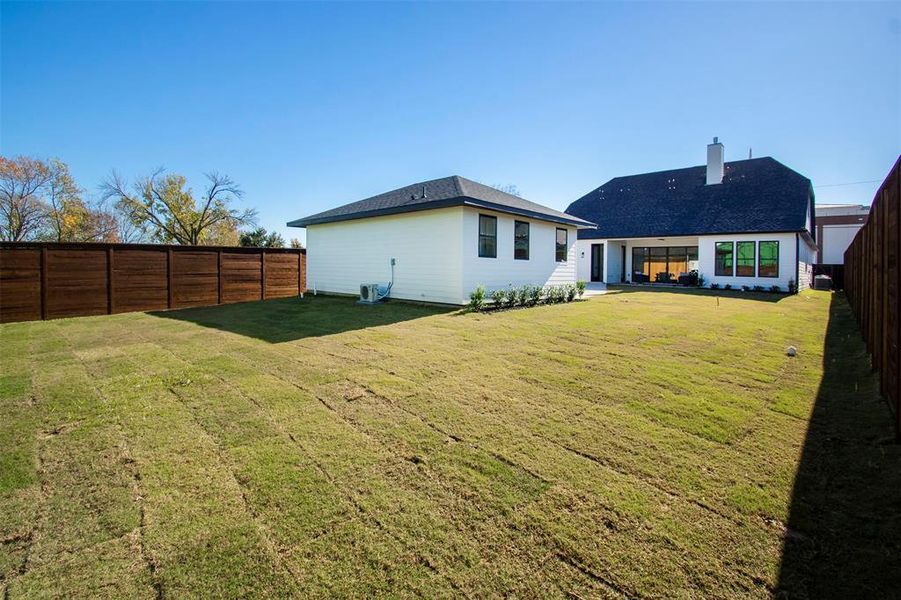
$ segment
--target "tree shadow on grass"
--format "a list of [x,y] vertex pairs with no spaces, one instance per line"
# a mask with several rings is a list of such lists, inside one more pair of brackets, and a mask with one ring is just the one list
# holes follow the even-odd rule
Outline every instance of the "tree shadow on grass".
[[371,306],[358,304],[355,298],[322,295],[318,296],[307,295],[303,298],[297,297],[270,300],[152,312],[154,316],[188,322],[205,327],[213,328],[263,340],[270,343],[282,343],[304,338],[322,336],[386,325],[451,312],[458,309],[452,307],[403,302],[386,302]]
[[871,369],[860,332],[844,295],[833,294],[824,351],[824,373],[812,413],[795,478],[785,535],[776,597],[784,598],[901,598],[901,445],[895,444],[891,416],[888,406],[879,396],[877,379]]

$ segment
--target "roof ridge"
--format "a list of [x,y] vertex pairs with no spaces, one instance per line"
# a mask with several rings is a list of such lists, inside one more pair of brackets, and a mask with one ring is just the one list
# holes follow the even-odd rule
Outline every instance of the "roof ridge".
[[[694,169],[703,169],[707,167],[706,163],[704,164],[696,165],[685,167],[667,169],[638,173],[634,173],[627,175],[622,175],[611,178],[608,183],[618,179],[622,179],[636,177],[680,171],[686,171]],[[724,166],[747,162],[767,160],[771,160],[790,169],[790,168],[770,156],[763,156],[754,158],[734,160],[724,162]]]
[[454,184],[455,190],[458,195],[463,195],[463,189],[461,183],[462,177],[458,175],[452,175],[451,178]]

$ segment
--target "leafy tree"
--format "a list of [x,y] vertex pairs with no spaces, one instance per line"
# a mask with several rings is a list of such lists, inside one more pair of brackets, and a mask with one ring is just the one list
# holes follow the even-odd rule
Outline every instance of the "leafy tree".
[[31,239],[39,234],[46,223],[47,207],[42,197],[45,189],[52,176],[49,166],[44,162],[33,158],[21,156],[10,159],[0,156],[0,239],[7,241],[20,241]]
[[176,174],[165,174],[161,168],[150,175],[139,179],[131,187],[115,171],[103,184],[104,197],[115,200],[117,208],[124,213],[135,226],[144,229],[153,240],[164,243],[175,243],[187,245],[198,245],[209,243],[211,238],[221,237],[222,233],[255,222],[256,214],[253,209],[238,210],[232,206],[244,196],[239,187],[230,177],[216,173],[206,174],[209,183],[202,196],[196,199],[184,176]]
[[293,249],[303,249],[304,247],[302,243],[296,238],[292,238],[290,241],[290,247]]
[[204,245],[219,246],[240,246],[240,233],[235,223],[230,221],[221,221],[210,229],[203,242]]
[[47,210],[47,232],[44,237],[57,242],[87,242],[96,241],[113,242],[118,241],[118,224],[115,216],[111,214],[100,204],[90,205],[82,197],[83,190],[77,186],[66,164],[56,159],[51,159],[48,164],[52,175],[46,186]]
[[285,244],[283,237],[277,232],[268,233],[266,229],[262,227],[258,227],[251,231],[242,233],[240,237],[240,246],[247,247],[278,248],[283,248]]
[[115,216],[106,210],[102,203],[89,202],[83,198],[83,191],[77,186],[66,164],[58,159],[43,160],[21,156],[11,159],[0,157],[0,239],[11,241],[36,240],[47,240],[62,242],[116,241],[118,228]]

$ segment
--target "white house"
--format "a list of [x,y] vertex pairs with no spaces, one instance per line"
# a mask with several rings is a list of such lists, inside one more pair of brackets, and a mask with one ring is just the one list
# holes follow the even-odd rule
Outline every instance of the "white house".
[[817,264],[833,266],[844,264],[844,253],[860,229],[866,224],[870,210],[870,206],[851,204],[822,204],[817,206],[816,229],[816,237],[818,249]]
[[578,229],[595,227],[593,223],[457,176],[453,176],[415,184],[290,222],[288,226],[307,228],[307,287],[316,291],[357,295],[363,283],[391,283],[390,298],[454,304],[465,304],[472,290],[481,284],[490,289],[524,284],[546,285],[576,282],[576,242]]
[[778,287],[784,291],[809,287],[816,255],[814,195],[810,180],[770,157],[724,162],[724,146],[715,139],[707,148],[707,165],[615,178],[570,204],[566,213],[597,223],[597,228],[578,231],[578,279],[611,283],[694,284],[699,276],[705,285]]

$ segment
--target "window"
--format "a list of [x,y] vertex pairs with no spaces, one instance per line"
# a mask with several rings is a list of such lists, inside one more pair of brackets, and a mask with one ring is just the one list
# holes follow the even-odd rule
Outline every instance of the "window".
[[[646,247],[632,247],[632,265],[633,275],[646,275],[645,265]],[[638,278],[634,280],[637,283],[641,281],[648,281],[642,278]]]
[[479,215],[479,257],[497,258],[497,218],[493,216],[483,215]]
[[529,223],[521,221],[514,221],[514,259],[523,260],[529,260]]
[[697,246],[651,247],[636,247],[632,247],[632,280],[637,283],[650,281],[655,282],[669,282],[676,281],[681,276],[686,276],[697,269]]
[[736,243],[736,251],[735,272],[736,276],[751,277],[755,277],[755,242],[751,241],[740,241]]
[[715,276],[733,276],[733,242],[717,242],[715,246]]
[[568,232],[566,229],[558,228],[556,230],[556,262],[567,262],[568,246]]
[[759,244],[758,277],[778,277],[779,269],[779,241],[761,241]]

